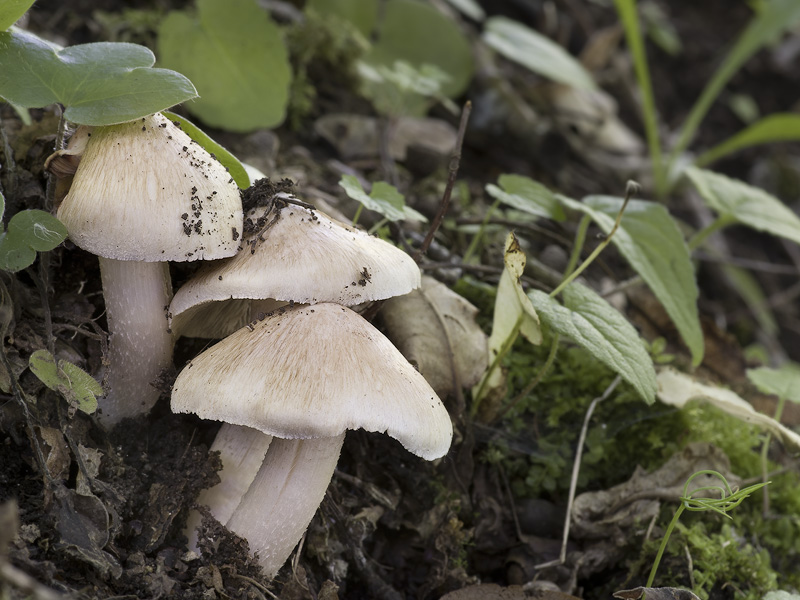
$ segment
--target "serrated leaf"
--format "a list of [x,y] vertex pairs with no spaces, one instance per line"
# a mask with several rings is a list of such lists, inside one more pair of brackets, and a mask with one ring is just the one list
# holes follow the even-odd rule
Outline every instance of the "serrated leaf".
[[[631,200],[628,204],[618,229],[612,239],[615,246],[647,284],[665,308],[691,353],[693,365],[698,365],[703,360],[704,342],[697,307],[698,290],[688,248],[676,223],[663,205],[641,200]],[[558,197],[566,206],[588,214],[606,234],[610,232],[623,201],[619,198],[604,196],[589,196],[582,202],[563,197]]]
[[59,392],[71,405],[88,414],[93,413],[97,408],[96,396],[104,394],[102,388],[98,382],[81,368],[65,360],[56,361],[52,354],[48,350],[41,349],[32,353],[29,359],[29,365],[32,372],[50,389]]
[[756,122],[697,157],[694,164],[699,167],[705,166],[718,159],[744,148],[757,145],[781,141],[793,141],[800,140],[800,115],[789,113],[781,113],[768,116]]
[[429,4],[415,0],[387,0],[382,7],[382,20],[378,27],[377,41],[370,52],[364,57],[365,61],[375,66],[382,65],[392,69],[397,61],[404,61],[419,69],[426,64],[435,65],[451,78],[440,86],[443,95],[450,97],[458,96],[464,91],[472,78],[473,70],[472,52],[468,40],[455,23]]
[[754,229],[789,239],[800,244],[800,218],[778,199],[761,189],[712,171],[691,167],[685,172],[700,194],[712,208],[722,215]]
[[248,173],[245,167],[236,156],[226,149],[193,123],[187,119],[168,111],[164,111],[163,114],[172,121],[180,124],[182,130],[193,140],[216,158],[228,171],[240,189],[245,189],[251,185],[251,181]]
[[197,0],[196,15],[176,11],[170,12],[159,28],[158,42],[160,58],[163,64],[187,74],[195,84],[201,96],[199,100],[186,105],[187,109],[207,124],[231,131],[244,132],[280,124],[285,117],[291,74],[291,70],[281,32],[266,12],[252,0]]
[[499,187],[492,184],[486,185],[486,191],[493,197],[521,211],[540,217],[549,218],[560,222],[565,219],[564,211],[553,192],[541,184],[527,177],[510,174],[503,174],[498,179]]
[[373,184],[371,193],[367,195],[356,177],[351,175],[344,175],[338,184],[344,189],[349,197],[361,203],[365,208],[377,212],[391,221],[409,220],[418,221],[427,221],[424,215],[407,206],[403,195],[399,193],[395,187],[385,182],[377,182]]
[[4,0],[0,5],[0,32],[7,29],[23,16],[36,0]]
[[18,106],[29,108],[42,107],[57,101],[66,107],[65,118],[75,123],[90,125],[109,125],[128,121],[157,112],[197,96],[196,92],[190,81],[180,74],[169,70],[151,68],[156,59],[149,49],[134,44],[103,42],[77,45],[61,49],[29,33],[15,31],[0,33],[0,95]]
[[592,355],[622,376],[648,404],[654,402],[656,390],[656,376],[652,360],[634,327],[602,297],[583,285],[572,283],[563,290],[564,306],[560,305],[557,301],[541,291],[531,290],[528,294],[542,321],[557,332],[568,337],[583,347]]
[[665,403],[680,408],[693,399],[705,400],[724,411],[745,422],[765,428],[778,438],[794,452],[800,450],[800,435],[783,426],[774,419],[762,413],[755,411],[751,404],[730,390],[724,388],[702,384],[697,381],[690,376],[679,372],[669,367],[660,370],[657,378],[658,384],[658,399]]
[[768,394],[774,394],[781,398],[796,403],[800,403],[800,365],[793,363],[787,363],[778,368],[771,368],[763,367],[746,370],[746,374],[749,380],[762,392]]
[[578,61],[558,44],[534,30],[506,17],[496,16],[486,20],[483,36],[484,41],[497,52],[538,74],[558,82],[575,87],[591,89],[596,87],[594,80]]

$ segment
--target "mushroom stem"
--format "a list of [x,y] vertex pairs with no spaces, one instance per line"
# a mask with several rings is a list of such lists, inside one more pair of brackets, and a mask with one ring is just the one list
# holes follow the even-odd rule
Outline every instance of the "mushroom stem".
[[[273,437],[248,427],[223,423],[209,451],[219,451],[223,469],[219,471],[220,483],[201,492],[198,497],[197,504],[208,506],[212,515],[221,523],[226,523],[230,518],[253,481],[263,462]],[[201,521],[201,514],[194,509],[188,516],[185,532],[189,540],[189,549],[197,550],[198,533],[197,529]]]
[[169,332],[166,311],[172,296],[170,277],[167,263],[153,262],[123,261],[99,257],[110,341],[108,360],[108,393],[102,402],[99,420],[109,428],[126,418],[148,413],[157,400],[160,392],[152,384],[162,372],[171,366],[174,336]]
[[336,466],[344,437],[344,433],[334,437],[290,440],[278,438],[274,439],[254,480],[226,525],[228,529],[248,540],[251,552],[256,554],[267,578],[273,578],[287,559],[307,528],[324,496]]

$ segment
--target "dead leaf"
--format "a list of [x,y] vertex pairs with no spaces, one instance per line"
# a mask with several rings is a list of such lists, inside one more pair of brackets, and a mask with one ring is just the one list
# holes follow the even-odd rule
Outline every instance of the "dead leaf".
[[474,320],[479,310],[462,297],[437,280],[427,276],[422,278],[422,287],[408,294],[387,300],[381,313],[388,336],[408,360],[415,365],[440,397],[446,397],[454,392],[457,378],[462,388],[474,386],[487,368],[487,337]]
[[638,600],[644,596],[649,600],[701,600],[694,593],[689,590],[678,588],[665,587],[657,588],[652,588],[638,587],[633,589],[618,591],[613,594],[614,597],[623,600]]
[[661,369],[657,376],[658,388],[657,396],[664,403],[681,408],[691,400],[698,399],[706,401],[727,413],[745,422],[764,428],[781,440],[786,447],[795,452],[800,451],[800,436],[767,415],[758,412],[746,401],[730,390],[724,388],[702,384],[690,376],[679,372],[672,368],[668,367]]
[[439,600],[525,600],[527,597],[521,586],[502,587],[496,584],[476,584],[446,594]]

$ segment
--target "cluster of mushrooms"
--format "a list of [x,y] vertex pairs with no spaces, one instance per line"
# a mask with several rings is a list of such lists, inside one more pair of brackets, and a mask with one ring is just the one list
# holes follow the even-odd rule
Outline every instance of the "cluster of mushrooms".
[[[106,378],[108,390],[100,405],[99,421],[109,429],[125,418],[147,413],[160,395],[152,384],[171,364],[173,347],[178,335],[222,339],[189,362],[176,379],[172,392],[172,410],[224,422],[211,449],[222,453],[221,483],[203,493],[197,501],[230,530],[247,539],[269,579],[275,575],[305,532],[330,482],[347,428],[388,433],[413,453],[429,461],[446,455],[452,438],[452,421],[436,393],[390,341],[351,307],[408,293],[420,285],[420,270],[409,256],[390,244],[342,224],[284,194],[243,214],[240,190],[220,163],[165,116],[157,114],[132,122],[106,127],[79,127],[66,148],[50,158],[49,169],[72,177],[57,213],[75,244],[99,257],[110,339]],[[169,261],[209,261],[172,296]],[[192,545],[196,545],[199,515],[193,512],[186,529]]]

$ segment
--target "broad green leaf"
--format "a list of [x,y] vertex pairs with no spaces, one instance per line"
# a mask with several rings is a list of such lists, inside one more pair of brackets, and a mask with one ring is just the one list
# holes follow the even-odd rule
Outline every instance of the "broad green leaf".
[[59,245],[67,236],[67,231],[63,224],[53,216],[44,211],[34,209],[21,211],[13,216],[9,223],[8,230],[0,235],[0,269],[10,272],[17,272],[31,265],[36,257],[36,251],[49,251]]
[[473,68],[472,52],[468,40],[456,24],[428,3],[415,0],[387,0],[382,10],[382,20],[378,26],[378,40],[364,60],[376,67],[380,65],[392,68],[397,61],[406,61],[418,70],[425,64],[435,65],[451,78],[442,85],[442,93],[449,97],[458,96],[464,91],[472,78]]
[[596,87],[594,80],[578,61],[559,45],[550,39],[518,22],[506,17],[497,16],[490,18],[486,21],[483,38],[488,45],[507,58],[516,62],[536,73],[558,82],[575,87],[591,89]]
[[778,199],[761,189],[711,171],[690,167],[685,172],[700,194],[713,209],[722,215],[754,229],[789,239],[800,244],[800,218]]
[[201,99],[186,105],[187,109],[206,124],[231,131],[244,132],[260,128],[276,126],[284,120],[291,77],[291,70],[281,33],[266,11],[260,8],[254,0],[197,0],[197,14],[173,11],[169,13],[159,29],[158,45],[161,63],[187,74],[197,87]]
[[231,176],[237,184],[239,188],[244,189],[248,188],[251,184],[250,178],[245,168],[238,158],[225,148],[214,140],[198,127],[189,120],[168,111],[162,113],[171,120],[180,124],[182,130],[193,140],[211,154],[227,169]]
[[499,187],[489,183],[486,187],[486,191],[493,197],[515,208],[538,217],[542,217],[560,221],[565,219],[564,212],[554,193],[543,185],[527,177],[505,173],[498,178]]
[[56,217],[42,210],[33,209],[31,210],[24,210],[14,215],[9,222],[7,233],[9,237],[18,238],[28,244],[33,251],[50,251],[59,245],[68,235],[66,228]]
[[793,363],[787,363],[776,369],[764,367],[749,369],[745,372],[748,378],[762,393],[770,394],[774,394],[781,398],[796,403],[800,403],[800,365]]
[[[701,363],[704,351],[704,343],[697,307],[698,290],[688,248],[676,223],[663,205],[640,200],[631,200],[628,205],[612,241],[621,253],[647,284],[665,308],[691,353],[694,366]],[[587,214],[608,234],[622,205],[623,199],[605,196],[590,196],[580,202],[559,196],[560,200],[567,206]]]
[[32,372],[50,389],[59,392],[68,402],[72,406],[88,414],[93,413],[97,408],[96,396],[104,394],[102,388],[96,380],[79,367],[65,360],[60,360],[57,365],[55,358],[47,350],[41,349],[32,353],[29,359],[29,365]]
[[374,29],[378,15],[378,0],[309,0],[306,4],[306,8],[311,8],[324,15],[334,15],[352,23],[361,34],[368,38]]
[[634,327],[604,299],[583,285],[572,283],[563,290],[564,306],[540,290],[531,290],[528,294],[541,320],[555,331],[570,338],[624,378],[647,403],[653,403],[657,389],[655,372],[652,360]]
[[783,141],[793,141],[800,140],[800,115],[789,113],[781,113],[768,116],[758,121],[709,150],[700,155],[694,162],[696,166],[703,167],[717,160],[722,157],[747,147],[762,144]]
[[390,221],[410,220],[417,221],[427,221],[424,215],[407,206],[403,197],[394,186],[384,182],[377,182],[373,184],[371,194],[366,194],[357,178],[351,175],[344,175],[338,184],[344,189],[349,197],[361,203],[365,208],[377,212]]
[[78,45],[60,49],[29,33],[14,31],[0,33],[0,96],[20,107],[29,108],[41,107],[57,102],[66,106],[64,117],[75,123],[90,125],[108,125],[128,121],[157,112],[195,97],[197,93],[189,80],[181,74],[164,69],[151,68],[156,59],[149,49],[133,44],[104,42]]
[[742,65],[757,51],[765,45],[776,40],[779,35],[795,26],[800,20],[800,3],[796,0],[772,0],[758,4],[761,10],[752,18],[704,89],[683,125],[678,139],[673,149],[672,158],[676,157],[687,148],[707,112],[731,77],[737,73]]
[[704,400],[744,422],[752,424],[766,429],[781,440],[784,444],[794,452],[800,451],[800,435],[785,427],[774,419],[762,413],[755,411],[751,404],[732,391],[724,388],[702,384],[687,374],[681,373],[669,367],[665,367],[659,371],[657,378],[658,386],[658,397],[663,403],[681,408],[692,400]]
[[0,31],[6,30],[24,15],[27,10],[31,7],[35,0],[4,0],[0,4]]

